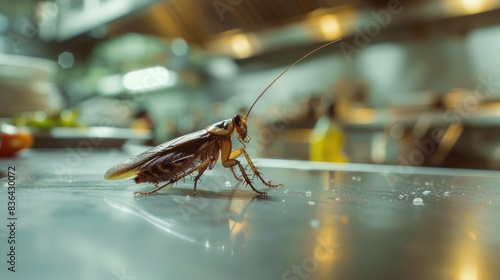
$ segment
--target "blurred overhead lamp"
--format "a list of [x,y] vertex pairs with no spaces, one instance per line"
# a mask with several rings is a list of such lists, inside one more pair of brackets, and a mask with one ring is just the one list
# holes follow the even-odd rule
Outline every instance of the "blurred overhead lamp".
[[252,48],[249,38],[246,35],[242,34],[237,34],[232,37],[231,41],[231,45],[234,52],[237,57],[241,58],[245,58],[251,56],[253,51]]
[[123,87],[127,90],[131,92],[140,92],[164,88],[174,85],[177,81],[178,78],[176,73],[162,66],[157,66],[155,67],[147,68],[126,73],[123,77],[122,80]]
[[338,17],[332,14],[325,14],[319,18],[319,27],[323,35],[326,40],[333,40],[339,38],[341,38],[341,26]]
[[487,11],[493,8],[499,4],[495,4],[496,1],[488,0],[458,0],[460,1],[452,0],[445,0],[444,3],[445,7],[452,13],[457,15],[470,14],[474,14]]
[[460,0],[459,2],[460,4],[467,13],[476,13],[484,11],[488,5],[486,0]]

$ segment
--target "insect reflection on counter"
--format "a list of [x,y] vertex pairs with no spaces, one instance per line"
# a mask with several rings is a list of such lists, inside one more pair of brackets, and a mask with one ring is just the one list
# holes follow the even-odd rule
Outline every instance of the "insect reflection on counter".
[[[281,186],[265,180],[255,166],[244,148],[233,149],[231,138],[236,133],[236,139],[244,145],[249,142],[251,137],[247,135],[247,122],[249,114],[256,103],[273,84],[292,67],[307,57],[320,49],[336,42],[332,41],[317,48],[300,58],[286,69],[268,85],[255,101],[249,109],[246,116],[236,115],[230,119],[224,120],[206,127],[205,129],[182,136],[150,149],[110,168],[104,175],[105,179],[111,180],[122,179],[134,176],[135,183],[152,183],[156,188],[147,192],[139,192],[135,194],[144,195],[153,194],[161,189],[178,181],[193,173],[197,172],[194,181],[194,195],[196,195],[197,183],[206,170],[214,167],[220,156],[222,165],[230,169],[235,178],[239,181],[243,181],[259,194],[266,196],[266,192],[257,190],[242,164],[237,158],[243,155],[253,173],[265,185],[269,187]],[[236,175],[235,166],[240,173],[241,177]]]

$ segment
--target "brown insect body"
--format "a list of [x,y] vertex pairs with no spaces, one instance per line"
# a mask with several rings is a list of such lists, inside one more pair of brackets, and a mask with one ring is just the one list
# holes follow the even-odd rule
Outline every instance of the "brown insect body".
[[[213,169],[220,156],[222,166],[230,169],[235,178],[239,181],[244,181],[256,192],[260,194],[267,194],[255,189],[246,171],[237,157],[243,155],[255,176],[261,180],[267,187],[275,187],[279,186],[264,180],[251,160],[249,155],[244,148],[232,149],[231,137],[236,133],[236,137],[242,144],[249,143],[250,138],[247,134],[247,119],[252,109],[257,102],[272,85],[293,66],[320,49],[337,41],[333,41],[319,47],[305,55],[287,68],[267,86],[265,90],[260,94],[247,112],[246,116],[236,115],[231,119],[224,120],[206,127],[205,129],[182,136],[152,148],[112,167],[104,174],[105,179],[112,180],[122,179],[134,176],[135,183],[153,183],[155,187],[151,192],[140,192],[136,194],[148,195],[176,182],[197,171],[198,172],[194,180],[194,194],[196,194],[197,182],[207,169]],[[233,167],[238,167],[242,177],[237,177]],[[161,182],[165,183],[159,186]]]
[[[105,174],[105,178],[109,180],[122,179],[135,175],[134,182],[139,183],[153,183],[156,187],[153,191],[139,194],[150,194],[155,192],[167,185],[172,184],[192,173],[198,171],[195,181],[195,194],[197,181],[207,169],[213,169],[220,155],[223,167],[229,167],[238,180],[243,180],[252,187],[254,191],[260,194],[266,194],[255,189],[240,162],[234,158],[243,153],[252,169],[262,182],[270,187],[278,186],[265,181],[255,167],[244,149],[238,149],[232,150],[231,138],[235,132],[238,140],[244,144],[251,140],[247,135],[246,118],[240,115],[236,115],[231,119],[222,121],[209,126],[203,130],[188,134],[157,146],[112,167]],[[233,170],[233,166],[238,166],[243,176],[243,179],[237,177]],[[157,185],[161,182],[166,182],[162,187]]]

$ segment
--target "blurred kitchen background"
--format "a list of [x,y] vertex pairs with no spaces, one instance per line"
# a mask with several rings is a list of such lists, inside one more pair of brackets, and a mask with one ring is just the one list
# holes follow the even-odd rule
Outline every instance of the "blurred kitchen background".
[[500,169],[500,0],[429,0],[411,1],[383,0],[164,0],[73,0],[0,2],[0,117],[3,122],[27,128],[34,138],[33,148],[78,146],[82,139],[92,139],[91,148],[120,147],[127,139],[143,144],[155,145],[240,113],[244,114],[264,88],[287,67],[303,55],[329,41],[342,39],[322,49],[293,68],[269,89],[253,110],[248,123],[253,140],[247,148],[252,156],[261,157],[346,162],[488,169]]

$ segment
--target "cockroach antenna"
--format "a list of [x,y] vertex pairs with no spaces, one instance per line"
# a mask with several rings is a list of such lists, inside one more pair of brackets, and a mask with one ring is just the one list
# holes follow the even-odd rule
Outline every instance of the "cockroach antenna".
[[289,66],[279,75],[269,84],[257,98],[249,109],[245,117],[248,118],[249,115],[251,111],[256,104],[259,100],[275,82],[279,79],[288,71],[297,64],[314,53],[325,47],[337,42],[341,40],[343,38],[339,38],[339,39],[329,42],[320,46],[306,54]]

